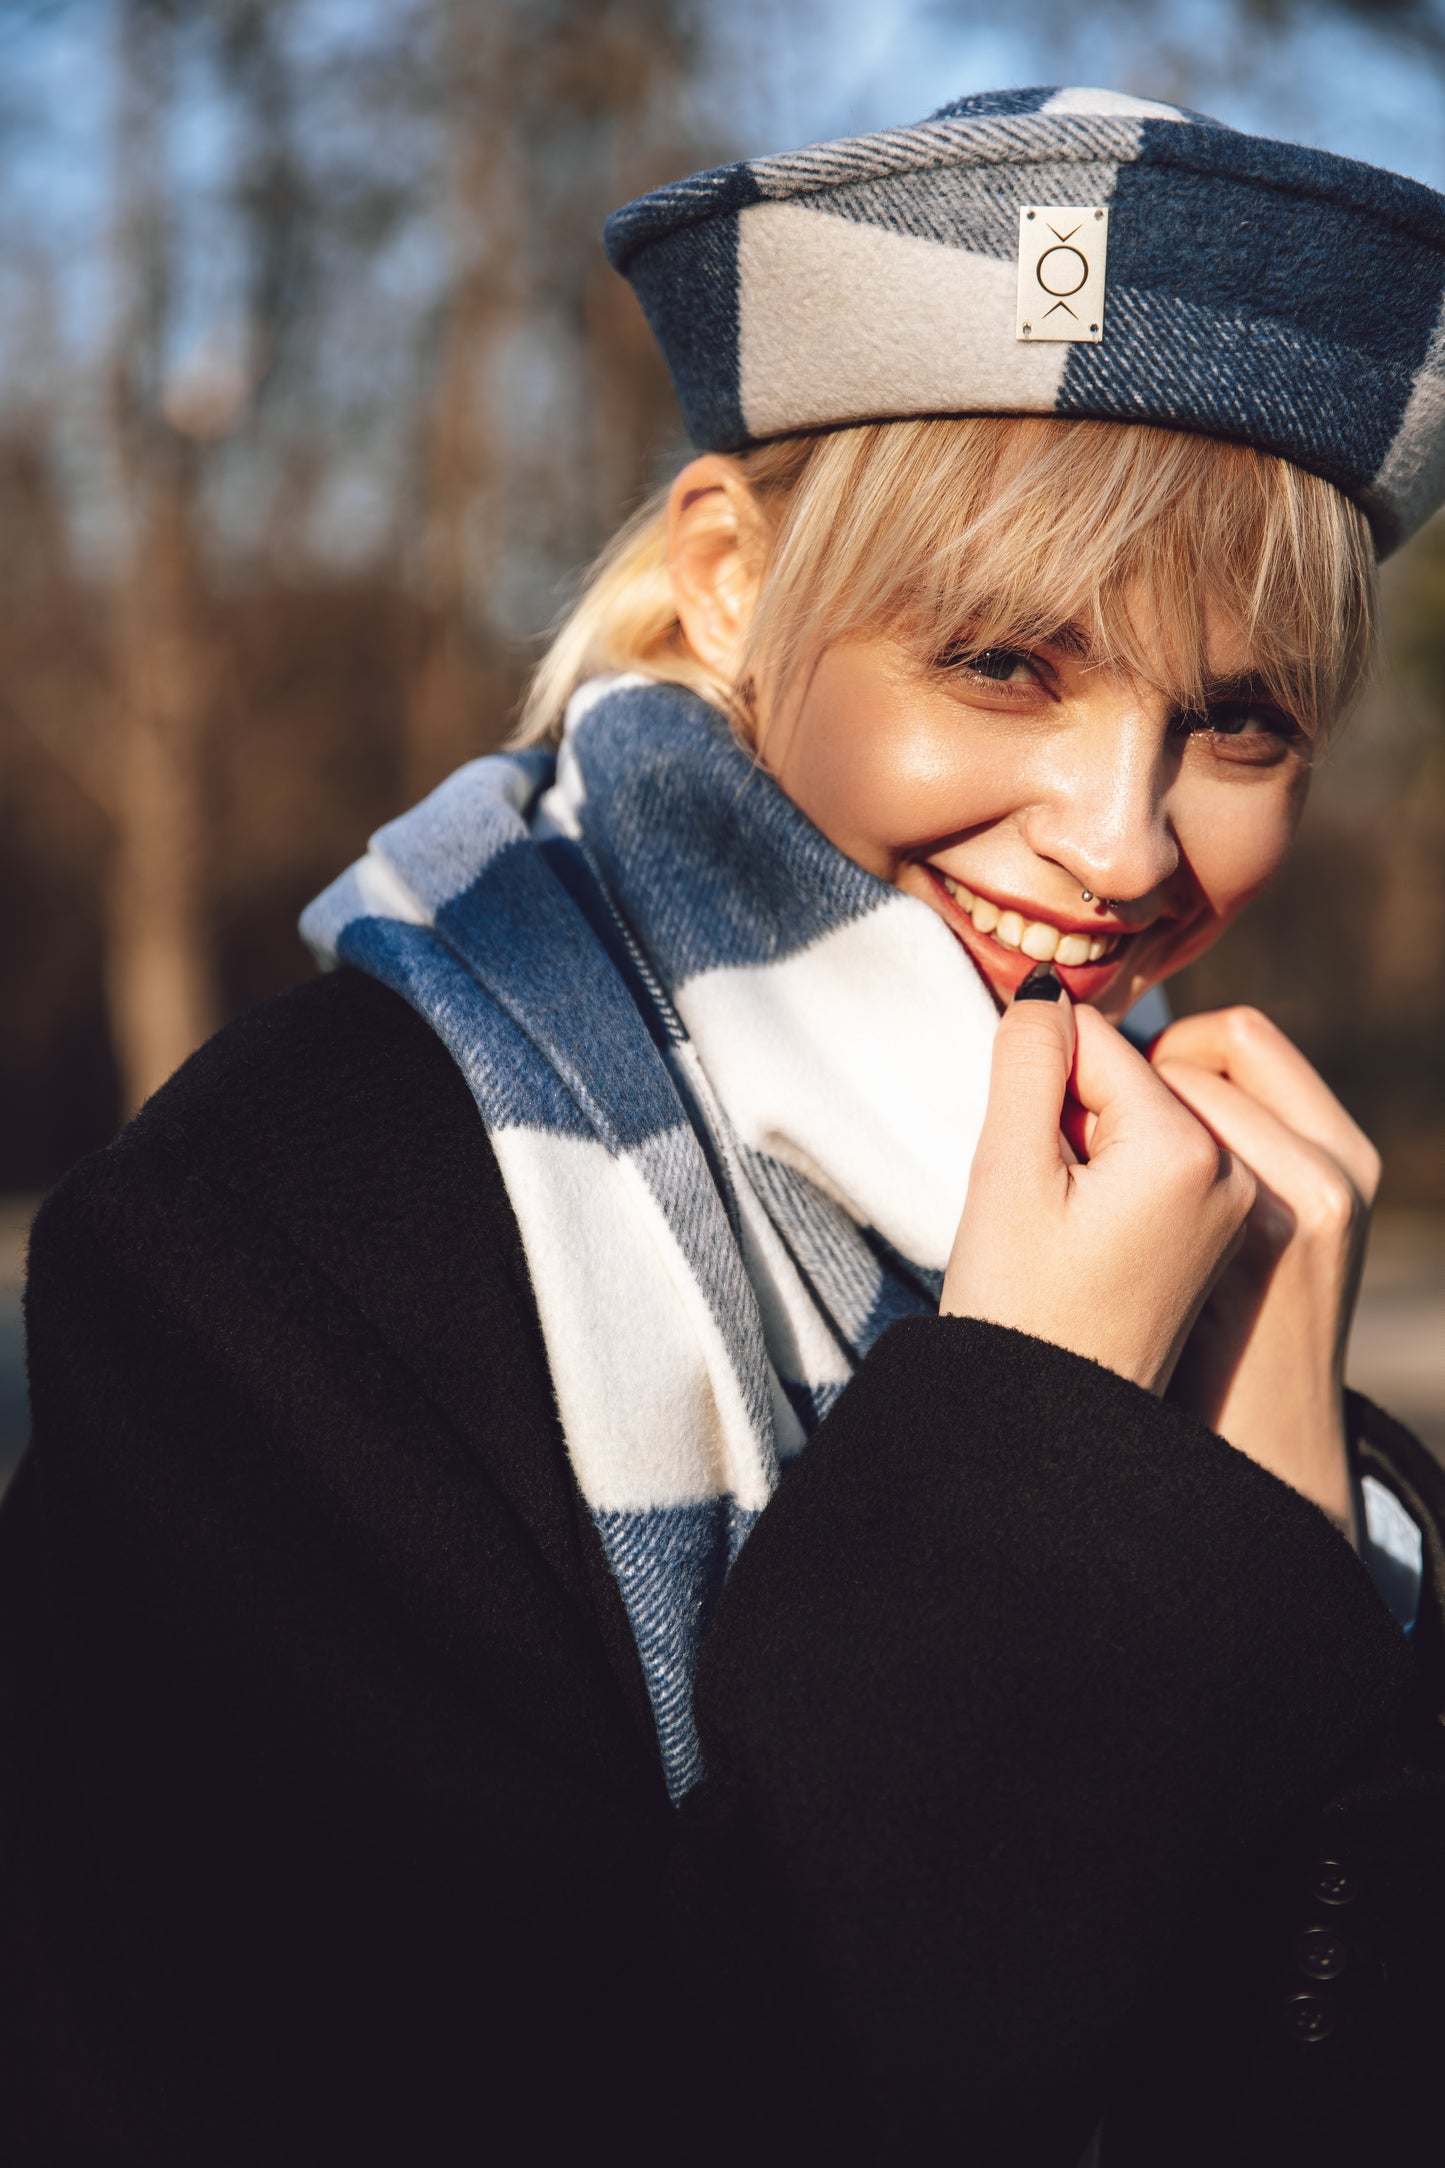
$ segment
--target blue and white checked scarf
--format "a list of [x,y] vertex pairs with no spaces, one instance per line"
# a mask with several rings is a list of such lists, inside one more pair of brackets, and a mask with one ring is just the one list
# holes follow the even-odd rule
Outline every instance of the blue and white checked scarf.
[[996,1011],[982,980],[936,913],[860,869],[831,845],[736,744],[717,710],[677,687],[613,678],[574,698],[561,751],[501,754],[471,763],[372,840],[369,852],[306,910],[301,929],[320,961],[351,963],[400,992],[439,1035],[465,1074],[487,1128],[525,1244],[568,1454],[624,1599],[651,1697],[670,1794],[678,1800],[702,1772],[690,1701],[696,1651],[726,1573],[779,1478],[889,1321],[936,1305],[983,1112]]

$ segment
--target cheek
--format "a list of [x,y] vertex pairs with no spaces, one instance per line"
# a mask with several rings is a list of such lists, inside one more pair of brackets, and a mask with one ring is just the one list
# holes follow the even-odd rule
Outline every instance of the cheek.
[[1226,924],[1275,878],[1290,848],[1308,795],[1309,773],[1302,765],[1278,777],[1231,780],[1209,779],[1192,791],[1187,807],[1181,807],[1177,828],[1181,848],[1215,916]]
[[1017,760],[991,760],[952,709],[942,719],[878,703],[842,702],[825,715],[815,709],[800,716],[774,772],[795,803],[837,847],[880,878],[895,882],[903,862],[922,848],[1000,817],[1017,791]]
[[1101,1011],[1117,1023],[1148,987],[1186,967],[1212,947],[1227,927],[1274,878],[1287,855],[1308,794],[1309,770],[1293,763],[1288,770],[1266,777],[1223,779],[1217,774],[1191,778],[1188,788],[1171,802],[1172,821],[1194,890],[1194,902],[1181,919],[1168,923],[1158,942],[1147,938],[1124,981],[1100,1003]]

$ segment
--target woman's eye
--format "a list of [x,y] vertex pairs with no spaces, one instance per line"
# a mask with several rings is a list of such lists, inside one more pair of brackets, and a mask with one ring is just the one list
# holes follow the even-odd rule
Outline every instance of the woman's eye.
[[1289,727],[1286,720],[1276,709],[1242,706],[1213,709],[1209,712],[1205,727],[1220,735],[1233,736],[1263,732],[1275,736],[1285,735]]
[[1234,741],[1241,751],[1247,748],[1254,757],[1279,757],[1286,747],[1299,743],[1304,734],[1288,714],[1267,702],[1236,702],[1219,704],[1202,711],[1180,711],[1170,727],[1178,737],[1203,737],[1216,741]]
[[1023,683],[1036,674],[1032,659],[1022,651],[1000,648],[971,652],[960,645],[945,650],[939,661],[945,668],[965,671],[994,683]]

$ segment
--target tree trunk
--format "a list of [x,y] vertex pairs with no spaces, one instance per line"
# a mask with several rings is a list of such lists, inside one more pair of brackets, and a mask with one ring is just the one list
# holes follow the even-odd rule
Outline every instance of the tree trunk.
[[116,267],[121,298],[111,376],[109,415],[112,454],[124,497],[126,528],[116,569],[106,795],[113,825],[104,934],[106,1000],[126,1113],[133,1111],[214,1028],[218,1018],[207,925],[203,746],[212,703],[212,674],[201,608],[201,545],[196,497],[196,451],[167,424],[160,410],[170,301],[171,219],[164,148],[176,94],[172,22],[147,0],[126,0],[118,22],[121,91],[116,164]]
[[110,803],[115,833],[106,896],[105,990],[126,1112],[132,1111],[215,1029],[219,1020],[207,926],[203,737],[211,701],[211,661],[197,623],[193,528],[181,486],[170,478],[143,515],[116,603],[115,688]]
[[517,309],[519,131],[512,110],[525,26],[516,0],[481,11],[469,0],[439,0],[439,23],[447,86],[448,187],[447,220],[453,274],[441,329],[436,383],[425,432],[417,572],[423,631],[407,707],[404,783],[409,802],[435,785],[457,762],[495,742],[494,719],[480,711],[497,675],[483,651],[471,601],[486,567],[478,562],[477,534],[483,523],[494,534],[500,509],[485,502],[496,486],[501,418],[489,408],[487,373],[492,347]]

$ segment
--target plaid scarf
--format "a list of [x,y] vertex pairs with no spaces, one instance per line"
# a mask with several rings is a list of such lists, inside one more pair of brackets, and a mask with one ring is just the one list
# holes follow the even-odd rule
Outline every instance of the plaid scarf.
[[828,842],[734,741],[721,714],[675,685],[597,680],[573,699],[560,751],[506,752],[471,763],[372,840],[368,853],[305,911],[301,930],[322,964],[352,964],[398,991],[439,1035],[465,1074],[496,1155],[524,1242],[569,1458],[624,1600],[650,1694],[669,1792],[677,1801],[702,1773],[690,1698],[697,1649],[727,1572],[778,1481],[888,1323],[936,1305],[984,1106],[996,1010],[986,987],[937,914],[862,870]]

